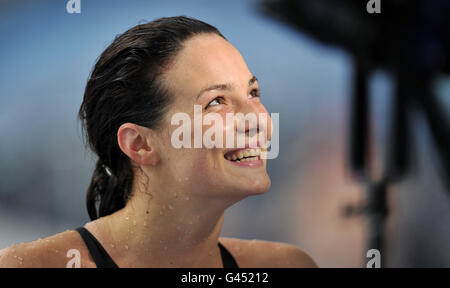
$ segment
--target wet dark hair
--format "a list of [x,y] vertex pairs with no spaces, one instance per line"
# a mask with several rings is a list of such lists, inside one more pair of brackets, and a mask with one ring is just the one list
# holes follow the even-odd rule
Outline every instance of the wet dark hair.
[[134,175],[130,159],[120,150],[117,139],[117,131],[121,125],[128,122],[153,129],[157,128],[171,99],[170,94],[162,82],[161,76],[167,66],[180,50],[184,41],[198,34],[205,33],[213,33],[225,38],[216,28],[204,22],[183,16],[160,18],[145,24],[138,25],[117,36],[101,55],[97,61],[87,83],[82,104],[79,111],[79,117],[82,121],[85,137],[91,149],[99,157],[88,189],[86,200],[88,213],[91,220],[114,213],[124,207],[131,195],[132,186]]

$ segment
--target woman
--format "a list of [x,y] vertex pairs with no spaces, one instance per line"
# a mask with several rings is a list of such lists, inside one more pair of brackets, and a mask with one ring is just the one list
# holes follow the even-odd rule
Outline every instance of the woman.
[[[293,245],[265,241],[247,240],[219,237],[225,208],[249,196],[263,193],[270,187],[270,180],[266,172],[266,161],[260,158],[261,149],[239,150],[231,148],[174,148],[172,136],[177,126],[171,123],[173,115],[182,112],[194,120],[194,105],[201,105],[201,116],[215,112],[224,119],[226,113],[268,113],[260,102],[257,80],[249,71],[241,55],[221,34],[217,29],[203,22],[185,17],[169,17],[134,27],[117,37],[99,58],[89,79],[79,114],[84,126],[90,147],[99,157],[87,195],[88,212],[92,221],[76,230],[69,230],[47,238],[9,247],[0,252],[0,267],[66,267],[71,257],[78,257],[80,267],[316,267],[310,257]],[[234,120],[231,125],[223,125],[223,133],[233,131],[245,137],[247,145],[254,139],[249,128],[239,129]]]

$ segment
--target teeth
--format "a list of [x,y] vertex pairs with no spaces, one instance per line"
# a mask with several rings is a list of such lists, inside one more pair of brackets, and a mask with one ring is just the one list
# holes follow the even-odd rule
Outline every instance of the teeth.
[[258,160],[258,157],[250,157],[248,158],[242,159],[241,162],[247,162],[254,161]]
[[[231,155],[227,155],[226,158],[227,160],[234,161],[244,162],[245,161],[253,161],[258,160],[258,156],[260,156],[262,152],[260,148],[254,148],[250,149],[240,150],[235,152]],[[245,157],[247,157],[246,159],[242,159]]]

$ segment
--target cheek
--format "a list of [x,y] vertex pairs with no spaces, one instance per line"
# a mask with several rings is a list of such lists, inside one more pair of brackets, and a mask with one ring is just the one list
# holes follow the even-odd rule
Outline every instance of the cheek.
[[183,183],[184,185],[188,185],[194,183],[200,183],[202,175],[206,171],[206,166],[203,160],[199,158],[193,152],[194,149],[185,148],[177,149],[172,148],[165,150],[166,154],[164,158],[164,163],[163,167],[164,173],[168,179],[172,179],[175,181]]
[[[235,128],[236,130],[235,123],[234,125],[233,121],[226,121],[226,117],[227,116],[223,115],[223,137],[223,145],[228,148],[235,147],[235,141],[236,133]],[[231,147],[227,147],[230,146],[231,144]],[[228,138],[227,136],[228,134]],[[227,144],[228,142],[228,146]]]
[[[204,121],[202,127],[202,139],[203,147],[209,148],[213,150],[216,148],[222,148],[226,147],[228,141],[231,141],[232,146],[235,128],[232,120],[227,121],[226,113],[233,113],[222,109],[221,111],[211,113],[206,115],[203,119]],[[227,140],[227,135],[231,139]],[[215,153],[214,151],[211,153]]]
[[263,130],[266,136],[267,137],[265,137],[267,141],[271,139],[272,135],[272,129],[273,125],[272,120],[269,114],[263,105],[261,104],[259,115],[263,115],[263,116],[259,118],[259,121],[260,129]]
[[267,140],[270,140],[272,136],[272,127],[273,127],[271,118],[268,114],[267,123],[266,133],[267,135]]
[[[189,156],[189,160],[190,165],[186,165],[187,170],[185,170],[185,174],[190,174],[192,178],[202,182],[206,182],[211,180],[214,181],[214,179],[218,177],[218,171],[217,169],[219,166],[214,156],[214,149],[191,149],[193,153]],[[186,159],[186,157],[183,158]]]

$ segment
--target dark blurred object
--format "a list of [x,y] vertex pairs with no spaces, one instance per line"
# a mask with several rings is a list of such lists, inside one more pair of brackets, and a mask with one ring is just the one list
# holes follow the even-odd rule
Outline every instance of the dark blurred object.
[[[448,120],[432,88],[433,79],[440,74],[450,74],[450,0],[379,0],[382,12],[371,14],[366,10],[369,0],[264,0],[261,4],[263,12],[327,44],[340,46],[354,57],[354,86],[351,104],[349,162],[352,172],[369,186],[366,206],[364,210],[369,216],[371,231],[368,248],[383,250],[384,221],[388,214],[386,203],[386,195],[389,185],[405,176],[411,168],[411,154],[410,115],[413,104],[425,117],[438,153],[440,173],[447,190],[450,194],[450,133]],[[396,92],[394,96],[388,149],[381,179],[373,179],[373,173],[369,157],[369,129],[370,113],[368,89],[368,77],[371,71],[380,68],[390,71],[396,77]]]

